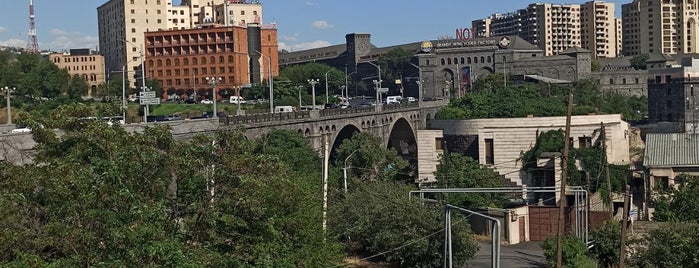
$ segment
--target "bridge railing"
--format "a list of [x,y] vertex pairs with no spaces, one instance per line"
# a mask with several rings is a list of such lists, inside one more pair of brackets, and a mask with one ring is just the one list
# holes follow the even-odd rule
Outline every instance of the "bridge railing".
[[329,116],[342,115],[350,114],[363,113],[376,111],[374,107],[356,107],[356,108],[334,109],[327,109],[319,110],[319,113],[321,117]]
[[272,113],[274,114],[267,113],[251,114],[252,115],[228,116],[219,118],[219,123],[222,125],[248,124],[253,123],[261,123],[268,122],[289,120],[300,119],[305,119],[310,118],[310,111],[303,111],[299,112]]

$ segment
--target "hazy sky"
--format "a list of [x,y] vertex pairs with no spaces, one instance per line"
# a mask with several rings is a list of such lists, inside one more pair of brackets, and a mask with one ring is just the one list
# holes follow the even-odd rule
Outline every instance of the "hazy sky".
[[[280,48],[293,51],[339,44],[344,44],[346,33],[369,33],[373,44],[381,47],[433,39],[441,35],[454,36],[455,29],[469,27],[472,20],[486,17],[494,13],[505,13],[523,8],[528,4],[538,1],[508,0],[482,1],[476,0],[417,1],[413,0],[359,0],[349,1],[327,0],[267,0],[261,2],[263,6],[263,23],[268,24],[273,22],[277,23]],[[108,0],[34,0],[37,34],[40,49],[63,50],[73,48],[96,48],[98,44],[97,13],[96,8]],[[0,45],[26,47],[29,24],[28,15],[29,0],[0,0],[2,11],[0,18]],[[621,4],[632,0],[616,0],[611,2],[617,3],[616,12],[618,17]],[[549,1],[547,3],[582,3],[585,1]]]

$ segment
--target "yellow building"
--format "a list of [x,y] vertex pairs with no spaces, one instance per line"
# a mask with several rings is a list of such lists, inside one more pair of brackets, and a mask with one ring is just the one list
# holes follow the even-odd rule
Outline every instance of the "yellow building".
[[105,83],[105,66],[104,57],[89,49],[72,49],[67,53],[54,53],[49,55],[49,60],[60,68],[67,70],[71,76],[77,75],[87,82],[89,88],[86,96],[92,97],[97,88],[100,84]]
[[636,55],[648,53],[676,54],[697,53],[699,40],[697,31],[699,16],[699,4],[692,0],[635,0],[631,3],[622,5],[624,55]]

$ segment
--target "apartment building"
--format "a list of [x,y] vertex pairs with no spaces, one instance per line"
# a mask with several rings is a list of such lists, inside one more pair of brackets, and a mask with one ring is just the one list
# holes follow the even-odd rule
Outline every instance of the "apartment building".
[[65,53],[53,53],[49,55],[49,60],[60,68],[64,69],[72,76],[77,75],[87,82],[89,87],[87,92],[82,94],[86,96],[91,96],[95,93],[97,88],[100,84],[105,83],[105,70],[104,57],[96,53],[90,49],[72,49]]
[[600,1],[592,1],[582,5],[574,4],[557,4],[535,3],[514,12],[503,14],[493,14],[487,18],[473,21],[472,26],[477,35],[481,37],[509,35],[517,35],[545,51],[546,55],[554,55],[573,47],[580,47],[593,51],[596,57],[615,57],[618,53],[620,45],[616,30],[617,26],[614,15],[614,4]]
[[634,0],[633,2],[622,5],[624,55],[636,55],[648,53],[676,54],[697,53],[699,40],[697,31],[699,16],[699,5],[696,1],[688,0]]
[[587,2],[581,5],[581,29],[582,47],[591,51],[596,58],[612,58],[620,56],[619,51],[620,40],[621,36],[618,35],[617,20],[614,16],[615,12],[615,4],[599,1]]
[[271,71],[273,76],[278,75],[277,32],[276,28],[271,25],[248,24],[244,27],[239,26],[205,27],[196,29],[176,30],[170,30],[145,33],[146,43],[146,64],[153,77],[160,81],[164,90],[162,99],[172,95],[185,96],[194,93],[212,100],[212,87],[206,78],[214,78],[218,81],[216,89],[217,93],[216,99],[226,99],[237,94],[242,85],[252,83],[259,83],[263,78],[267,78]]
[[107,70],[121,70],[122,66],[126,66],[132,87],[137,85],[133,82],[143,74],[149,75],[147,63],[144,73],[141,66],[144,52],[144,33],[165,30],[178,30],[193,29],[214,24],[226,25],[226,21],[245,27],[248,21],[262,23],[262,5],[258,2],[238,0],[182,0],[179,5],[173,5],[173,0],[110,0],[97,8],[100,52],[104,55]]

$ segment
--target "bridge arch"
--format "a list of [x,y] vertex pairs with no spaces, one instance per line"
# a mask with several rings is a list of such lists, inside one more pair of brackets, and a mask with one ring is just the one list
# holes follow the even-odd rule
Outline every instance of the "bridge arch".
[[348,124],[344,126],[343,126],[341,130],[337,132],[336,133],[332,140],[333,141],[330,153],[330,161],[334,161],[336,153],[336,149],[341,145],[344,140],[350,139],[355,133],[359,133],[362,131],[358,127],[352,124]]
[[390,128],[390,133],[387,142],[387,148],[394,148],[398,154],[411,163],[415,163],[417,159],[417,152],[416,131],[409,121],[402,117],[395,120]]

